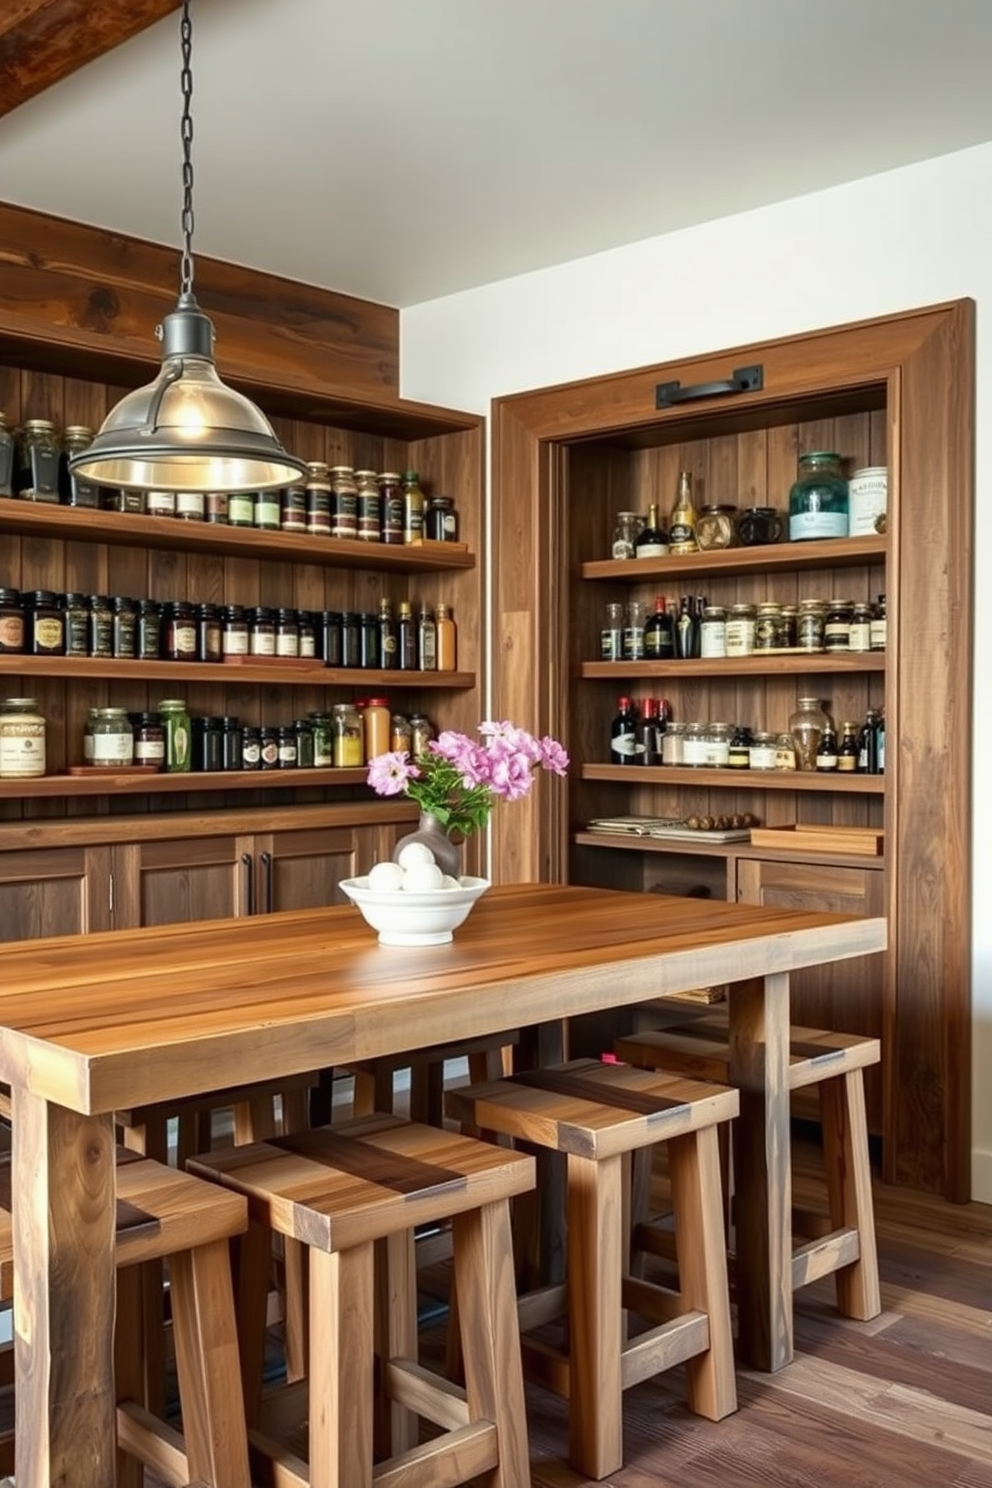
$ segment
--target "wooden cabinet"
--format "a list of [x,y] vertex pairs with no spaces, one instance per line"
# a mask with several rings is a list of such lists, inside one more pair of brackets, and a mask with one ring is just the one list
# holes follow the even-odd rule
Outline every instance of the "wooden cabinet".
[[71,846],[23,847],[0,853],[0,941],[56,936],[111,929],[113,925],[111,849],[106,846],[92,847],[83,842]]
[[[969,1013],[970,631],[973,482],[973,305],[962,302],[501,399],[494,406],[495,712],[538,717],[540,729],[567,740],[573,763],[567,785],[543,780],[527,804],[528,822],[495,823],[495,871],[504,880],[542,877],[674,892],[765,898],[887,914],[891,950],[877,965],[838,965],[827,982],[797,985],[797,1014],[819,1010],[833,1026],[882,1035],[884,1092],[876,1108],[887,1178],[967,1198],[970,1179]],[[697,501],[784,508],[802,451],[837,449],[849,469],[887,464],[890,478],[886,535],[617,562],[610,547],[616,511],[671,507],[680,469],[693,471]],[[884,653],[779,654],[674,662],[605,662],[599,659],[605,602],[704,594],[714,604],[823,597],[869,601],[882,592],[888,599],[888,647]],[[620,694],[669,697],[676,718],[784,730],[799,696],[817,696],[839,724],[883,706],[887,725],[886,774],[875,777],[610,765],[609,728]],[[748,811],[770,827],[798,824],[884,829],[885,857],[870,863],[790,851],[748,857],[746,844],[704,845],[609,838],[586,830],[592,818],[623,815],[712,816]],[[723,393],[735,367],[761,367],[760,384],[740,393]],[[675,384],[683,396],[674,402],[658,397],[660,384]]]

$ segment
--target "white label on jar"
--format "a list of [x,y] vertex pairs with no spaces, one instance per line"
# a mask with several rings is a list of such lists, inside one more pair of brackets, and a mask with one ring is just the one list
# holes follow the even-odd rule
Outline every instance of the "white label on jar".
[[164,739],[135,740],[134,749],[134,759],[137,764],[161,765],[165,758],[165,748]]
[[253,632],[251,636],[250,654],[257,656],[275,656],[275,635],[271,632]]
[[176,624],[174,632],[175,653],[184,656],[195,657],[197,649],[197,633],[194,625]]
[[228,499],[228,517],[229,523],[242,524],[246,525],[252,523],[254,514],[252,498],[250,494],[231,493]]
[[774,744],[768,743],[757,743],[751,745],[749,751],[750,769],[774,769],[776,764],[776,748]]
[[175,511],[177,516],[196,517],[203,519],[204,514],[204,496],[202,492],[177,492],[175,499]]
[[94,733],[92,763],[98,765],[110,763],[121,764],[130,764],[133,759],[133,734],[129,733]]
[[789,541],[846,537],[848,533],[848,518],[846,513],[818,511],[797,513],[790,516]]
[[307,634],[308,635],[301,634],[299,640],[299,649],[298,653],[301,658],[314,658],[316,653],[315,650],[315,639],[313,635]]
[[288,634],[279,634],[276,639],[275,655],[282,657],[299,657],[299,641],[297,633]]
[[145,496],[145,510],[148,515],[171,516],[175,514],[176,508],[176,497],[174,492],[166,492],[148,491]]
[[662,765],[681,765],[683,761],[683,735],[673,732],[667,731],[662,737]]
[[249,650],[247,629],[237,630],[224,630],[222,637],[223,655],[247,655]]
[[725,645],[724,656],[747,656],[753,654],[755,622],[742,619],[728,619],[725,628]]
[[717,768],[726,768],[729,760],[729,741],[725,739],[713,739],[704,739],[702,748],[703,752],[703,758],[702,763],[708,767]]
[[884,523],[879,527],[879,520],[886,514],[887,500],[888,474],[886,467],[875,467],[855,472],[849,483],[849,536],[874,536],[884,529]]
[[700,632],[700,654],[702,658],[721,658],[727,656],[727,627],[725,621],[708,621],[704,620],[701,625]]
[[45,730],[43,724],[10,721],[0,724],[0,778],[28,778],[44,775],[46,766]]
[[702,737],[686,736],[683,741],[683,764],[690,767],[704,766],[708,763],[706,755],[707,751],[706,743]]

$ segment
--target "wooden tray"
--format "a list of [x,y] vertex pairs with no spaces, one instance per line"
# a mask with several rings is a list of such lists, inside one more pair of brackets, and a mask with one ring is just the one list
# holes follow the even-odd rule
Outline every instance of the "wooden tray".
[[765,847],[814,852],[853,854],[878,857],[884,850],[884,832],[880,829],[837,826],[796,825],[780,828],[752,828],[750,834],[752,846]]
[[68,766],[64,773],[70,776],[98,776],[106,778],[118,775],[147,775],[163,773],[162,767],[155,765],[133,765],[127,766],[119,765],[103,766],[82,764]]

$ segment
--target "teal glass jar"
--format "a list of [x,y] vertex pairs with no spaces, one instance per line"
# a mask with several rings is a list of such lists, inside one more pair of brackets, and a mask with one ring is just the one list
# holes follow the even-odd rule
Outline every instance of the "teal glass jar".
[[840,456],[832,452],[810,452],[799,457],[799,477],[790,490],[789,503],[789,541],[843,538],[848,536],[849,508],[848,483],[842,473]]

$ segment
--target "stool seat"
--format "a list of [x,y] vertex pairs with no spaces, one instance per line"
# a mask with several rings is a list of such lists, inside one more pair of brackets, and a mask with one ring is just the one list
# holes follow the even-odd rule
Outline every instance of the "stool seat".
[[[569,1400],[569,1460],[574,1469],[599,1480],[622,1466],[622,1393],[638,1381],[686,1362],[690,1408],[716,1421],[737,1409],[716,1130],[739,1112],[739,1093],[672,1075],[578,1059],[568,1064],[449,1092],[446,1103],[449,1116],[567,1156],[567,1283],[517,1298],[523,1332],[565,1313],[568,1324],[568,1350],[554,1350],[544,1338],[524,1341],[525,1371]],[[626,1223],[629,1212],[631,1155],[666,1142],[682,1241],[680,1294],[629,1275]],[[628,1340],[625,1307],[648,1319],[652,1327]]]
[[[494,1488],[529,1488],[530,1478],[519,1342],[514,1305],[509,1200],[535,1186],[533,1158],[442,1129],[413,1123],[391,1114],[377,1113],[351,1121],[201,1156],[191,1163],[195,1171],[245,1196],[256,1242],[242,1257],[241,1309],[244,1382],[252,1448],[271,1463],[285,1461],[285,1447],[259,1428],[280,1417],[277,1400],[261,1400],[261,1345],[265,1329],[255,1257],[265,1255],[271,1229],[308,1247],[310,1304],[309,1355],[309,1475],[302,1465],[289,1482],[372,1487],[375,1416],[373,1359],[380,1354],[379,1382],[388,1410],[379,1409],[379,1430],[390,1455],[374,1469],[376,1479],[410,1488],[460,1484],[484,1472]],[[452,1221],[455,1296],[465,1378],[465,1389],[428,1371],[418,1364],[413,1236],[416,1225]],[[418,1416],[442,1428],[442,1434],[421,1446],[418,1441]],[[386,1261],[376,1290],[375,1251]]]
[[[794,1025],[790,1029],[788,1080],[789,1091],[817,1086],[822,1126],[829,1222],[799,1211],[793,1213],[793,1231],[809,1238],[793,1248],[790,1288],[794,1291],[823,1276],[834,1274],[839,1312],[862,1321],[877,1316],[881,1309],[863,1073],[865,1068],[880,1061],[881,1050],[878,1038]],[[615,1045],[616,1057],[637,1067],[679,1072],[698,1078],[729,1082],[732,1058],[727,1011],[713,1011],[680,1026],[642,1032],[619,1039]]]
[[[116,1263],[118,1270],[118,1321],[116,1352],[118,1454],[129,1458],[117,1471],[120,1487],[143,1482],[142,1463],[161,1472],[166,1463],[177,1481],[199,1480],[210,1488],[248,1488],[247,1436],[238,1379],[238,1343],[227,1242],[247,1229],[247,1206],[242,1196],[220,1192],[196,1178],[119,1146],[116,1151]],[[182,1437],[169,1424],[154,1417],[143,1405],[143,1364],[140,1347],[140,1263],[160,1259],[169,1261],[172,1321],[183,1428]],[[0,1301],[12,1301],[14,1292],[10,1157],[0,1154]]]

